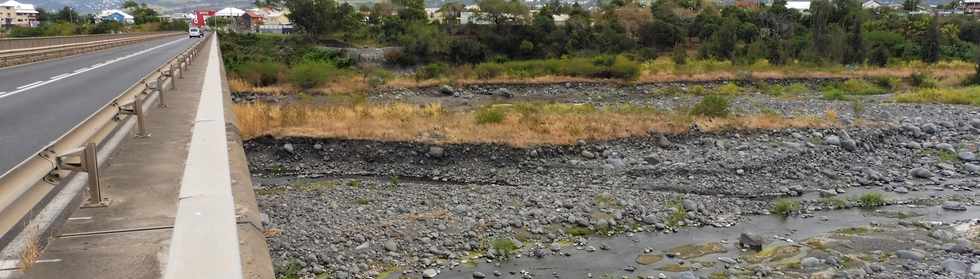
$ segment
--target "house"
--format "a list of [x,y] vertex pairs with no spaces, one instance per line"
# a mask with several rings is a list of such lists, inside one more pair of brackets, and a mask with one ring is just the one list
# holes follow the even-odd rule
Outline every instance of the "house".
[[123,11],[115,9],[111,9],[109,10],[105,10],[101,12],[96,16],[96,20],[100,22],[105,21],[113,21],[125,24],[132,24],[135,22],[135,18],[131,15]]
[[962,3],[962,7],[966,14],[980,15],[980,0],[964,0],[960,3]]
[[862,3],[862,8],[867,9],[876,9],[881,8],[886,6],[882,3],[877,0],[868,0]]
[[246,13],[245,11],[237,8],[232,7],[228,7],[220,10],[215,13],[214,16],[219,17],[236,18],[240,17]]
[[255,11],[246,11],[240,18],[238,26],[239,31],[246,32],[257,32],[259,28],[263,23],[264,18],[259,12]]
[[795,10],[799,11],[803,13],[807,13],[810,9],[811,3],[810,1],[787,1],[786,4],[786,8]]
[[32,4],[25,4],[11,0],[1,3],[0,4],[0,26],[5,27],[15,26],[28,27],[35,27],[39,25],[38,15],[39,13]]
[[286,34],[291,32],[293,28],[292,24],[288,17],[288,11],[283,11],[267,10],[263,19],[262,23],[258,27],[258,32],[263,33],[269,33]]

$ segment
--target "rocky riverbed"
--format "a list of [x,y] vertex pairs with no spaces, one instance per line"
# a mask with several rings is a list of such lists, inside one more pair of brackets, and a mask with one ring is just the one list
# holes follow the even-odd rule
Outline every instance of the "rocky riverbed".
[[[970,278],[979,276],[980,228],[976,197],[980,190],[980,163],[976,156],[980,124],[978,109],[966,106],[894,104],[885,96],[867,97],[858,111],[851,102],[820,100],[814,97],[774,98],[760,94],[747,94],[733,99],[734,110],[745,112],[770,110],[788,115],[839,111],[844,124],[841,128],[703,133],[693,126],[689,133],[663,134],[652,130],[648,135],[608,141],[520,148],[494,144],[436,144],[343,139],[259,138],[245,142],[267,228],[273,257],[282,276],[342,278],[419,277],[452,278],[727,278],[732,277],[815,278]],[[443,102],[465,107],[504,100],[553,96],[549,100],[603,104],[630,103],[669,109],[694,103],[700,96],[651,94],[643,88],[567,84],[535,87],[461,88],[447,94],[439,88],[371,95],[372,101]],[[789,214],[785,220],[771,213]]]

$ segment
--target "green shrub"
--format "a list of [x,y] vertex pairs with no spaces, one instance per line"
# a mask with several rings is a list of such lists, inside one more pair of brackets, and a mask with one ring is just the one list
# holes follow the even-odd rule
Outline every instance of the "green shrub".
[[710,95],[705,97],[691,109],[691,114],[694,115],[712,117],[724,117],[729,115],[729,100],[724,97],[716,95]]
[[722,95],[738,95],[741,89],[737,84],[733,83],[727,83],[717,88],[718,93]]
[[800,210],[801,206],[799,201],[790,199],[777,199],[773,204],[772,213],[780,215],[787,216],[796,212]]
[[937,81],[928,75],[924,73],[912,73],[909,77],[910,84],[915,87],[926,88],[933,88],[937,87]]
[[874,95],[887,93],[884,89],[872,83],[862,79],[850,79],[840,84],[838,88],[842,90],[847,94],[860,95]]
[[307,63],[328,63],[333,64],[338,68],[347,68],[353,66],[355,63],[354,59],[342,51],[318,47],[308,48],[302,55],[301,61],[297,61],[296,64]]
[[629,80],[636,79],[640,74],[640,63],[631,60],[623,56],[617,56],[614,61],[609,70],[609,77],[614,78]]
[[510,257],[518,248],[514,242],[510,239],[500,238],[502,239],[496,239],[492,241],[492,245],[494,250],[499,254],[505,258]]
[[889,91],[893,91],[899,88],[902,82],[897,78],[891,77],[879,77],[872,79],[872,82],[879,87],[885,90]]
[[449,73],[449,65],[442,63],[432,63],[421,67],[416,70],[416,78],[419,80],[425,80],[439,78],[444,76]]
[[504,66],[498,63],[484,63],[478,65],[474,67],[474,71],[479,79],[490,79],[495,78],[499,76],[504,72]]
[[506,113],[502,109],[498,109],[490,107],[486,107],[477,111],[474,116],[477,124],[491,124],[502,123],[506,117]]
[[877,207],[885,205],[887,203],[882,194],[877,192],[871,192],[861,195],[858,199],[858,204],[862,207]]
[[840,101],[847,100],[847,97],[843,90],[840,89],[835,87],[826,87],[828,88],[824,88],[823,92],[823,96],[822,96],[824,100],[836,100]]
[[339,73],[334,65],[327,63],[313,62],[315,63],[305,63],[297,65],[290,69],[289,76],[290,82],[305,89],[310,89],[319,86],[331,78],[331,75],[335,75]]
[[238,69],[239,75],[254,85],[259,86],[267,86],[275,84],[279,81],[279,77],[285,67],[282,64],[273,62],[251,62],[243,65]]
[[800,83],[793,83],[788,86],[784,87],[784,93],[790,95],[800,95],[804,94],[810,90],[808,86],[806,84]]
[[689,88],[689,93],[691,94],[700,96],[705,95],[706,91],[703,85],[694,85]]
[[683,65],[687,64],[687,50],[683,47],[678,45],[674,47],[672,53],[671,58],[674,64],[677,65]]

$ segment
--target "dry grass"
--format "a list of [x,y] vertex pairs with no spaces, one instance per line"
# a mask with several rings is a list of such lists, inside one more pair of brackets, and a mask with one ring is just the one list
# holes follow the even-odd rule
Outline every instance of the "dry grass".
[[707,131],[824,127],[838,124],[820,116],[786,117],[768,114],[714,118],[693,117],[684,113],[661,112],[639,107],[625,107],[600,109],[563,104],[543,105],[498,105],[485,109],[500,110],[504,115],[503,120],[482,124],[478,120],[479,111],[448,111],[438,103],[421,106],[401,103],[388,105],[372,104],[358,104],[338,106],[278,105],[257,103],[237,105],[233,108],[240,122],[240,129],[245,138],[264,136],[284,137],[288,136],[363,139],[394,141],[415,141],[441,143],[494,143],[522,146],[541,144],[571,144],[580,139],[595,140],[606,140],[646,134],[651,129],[664,132],[684,133],[694,122]]
[[25,232],[29,236],[29,240],[21,254],[20,259],[21,270],[26,271],[30,269],[36,262],[40,257],[42,248],[39,242],[38,237],[38,231],[37,227],[31,227]]
[[298,87],[285,83],[269,86],[255,86],[249,82],[239,78],[228,78],[228,84],[231,92],[245,92],[257,94],[274,95],[276,96],[281,95],[288,95],[300,91]]

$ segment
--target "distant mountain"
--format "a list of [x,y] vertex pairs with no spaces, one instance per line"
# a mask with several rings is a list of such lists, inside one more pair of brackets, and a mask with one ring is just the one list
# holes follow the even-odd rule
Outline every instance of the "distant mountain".
[[[253,6],[254,1],[250,0],[137,0],[137,2],[144,2],[153,7],[165,13],[178,12],[189,12],[196,9],[207,8],[211,8],[218,9],[226,7],[232,7],[245,8]],[[33,4],[38,7],[50,10],[55,10],[60,9],[66,6],[76,9],[82,13],[95,13],[101,10],[109,8],[120,8],[122,4],[126,0],[18,0],[23,3]]]

